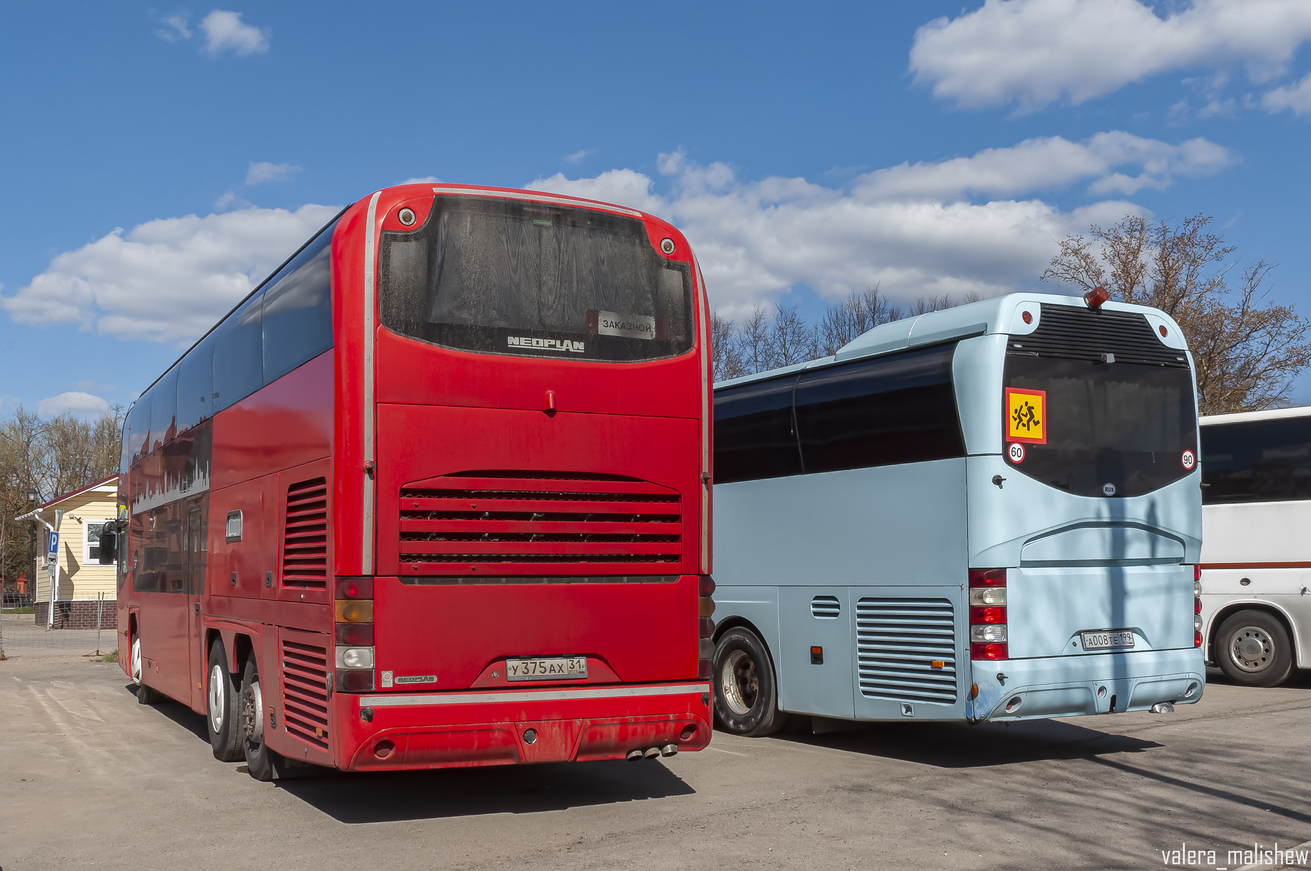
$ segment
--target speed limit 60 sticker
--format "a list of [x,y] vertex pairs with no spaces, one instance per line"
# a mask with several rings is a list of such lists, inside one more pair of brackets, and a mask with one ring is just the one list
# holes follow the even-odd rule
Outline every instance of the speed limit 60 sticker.
[[1018,464],[1023,462],[1025,455],[1025,450],[1023,445],[1019,443],[1010,443],[1008,450],[1009,459],[1014,463]]

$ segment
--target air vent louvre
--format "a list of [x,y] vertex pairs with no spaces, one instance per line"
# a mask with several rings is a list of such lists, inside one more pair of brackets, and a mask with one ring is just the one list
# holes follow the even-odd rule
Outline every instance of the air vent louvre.
[[402,575],[466,575],[484,568],[497,575],[600,575],[667,574],[682,561],[682,507],[679,493],[652,483],[616,475],[588,475],[555,472],[473,471],[444,476],[439,483],[401,488],[399,557]]
[[284,585],[315,589],[327,589],[327,491],[325,478],[320,477],[291,485],[287,491],[281,576]]
[[[955,620],[951,601],[944,599],[860,598],[857,603],[857,654],[860,692],[867,698],[907,701],[953,703],[957,697]],[[933,667],[939,661],[942,667]]]
[[812,599],[811,606],[812,615],[818,619],[836,619],[840,614],[840,602],[838,598],[833,596],[817,596]]
[[326,751],[328,746],[327,652],[325,648],[286,639],[282,639],[282,650],[284,705],[284,719],[286,731],[305,742]]
[[1007,345],[1007,354],[1042,356],[1098,361],[1106,354],[1113,354],[1117,363],[1132,363],[1181,368],[1187,368],[1186,354],[1181,350],[1164,346],[1142,314],[1104,310],[1096,312],[1082,308],[1051,304],[1042,306],[1039,326],[1032,334],[1010,336]]

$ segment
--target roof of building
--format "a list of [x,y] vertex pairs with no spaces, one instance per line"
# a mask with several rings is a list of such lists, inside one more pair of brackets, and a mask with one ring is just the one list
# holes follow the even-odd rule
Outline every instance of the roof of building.
[[113,482],[116,484],[119,475],[116,473],[100,480],[59,496],[40,505],[37,510],[48,508],[82,494]]

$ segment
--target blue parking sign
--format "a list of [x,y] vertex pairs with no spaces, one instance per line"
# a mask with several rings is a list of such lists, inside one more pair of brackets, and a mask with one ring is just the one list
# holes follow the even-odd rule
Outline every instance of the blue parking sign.
[[58,549],[59,535],[58,531],[50,531],[49,540],[48,554],[51,559],[54,559],[58,553]]

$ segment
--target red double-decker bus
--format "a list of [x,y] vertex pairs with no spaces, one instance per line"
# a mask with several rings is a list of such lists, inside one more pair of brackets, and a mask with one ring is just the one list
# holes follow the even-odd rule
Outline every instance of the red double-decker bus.
[[126,417],[119,520],[101,553],[118,563],[119,656],[145,704],[167,695],[205,714],[216,758],[247,761],[252,776],[267,780],[297,763],[361,770],[652,757],[705,747],[710,737],[710,381],[706,298],[695,259],[679,231],[653,216],[613,205],[528,191],[430,184],[390,187],[347,207],[147,389]]

